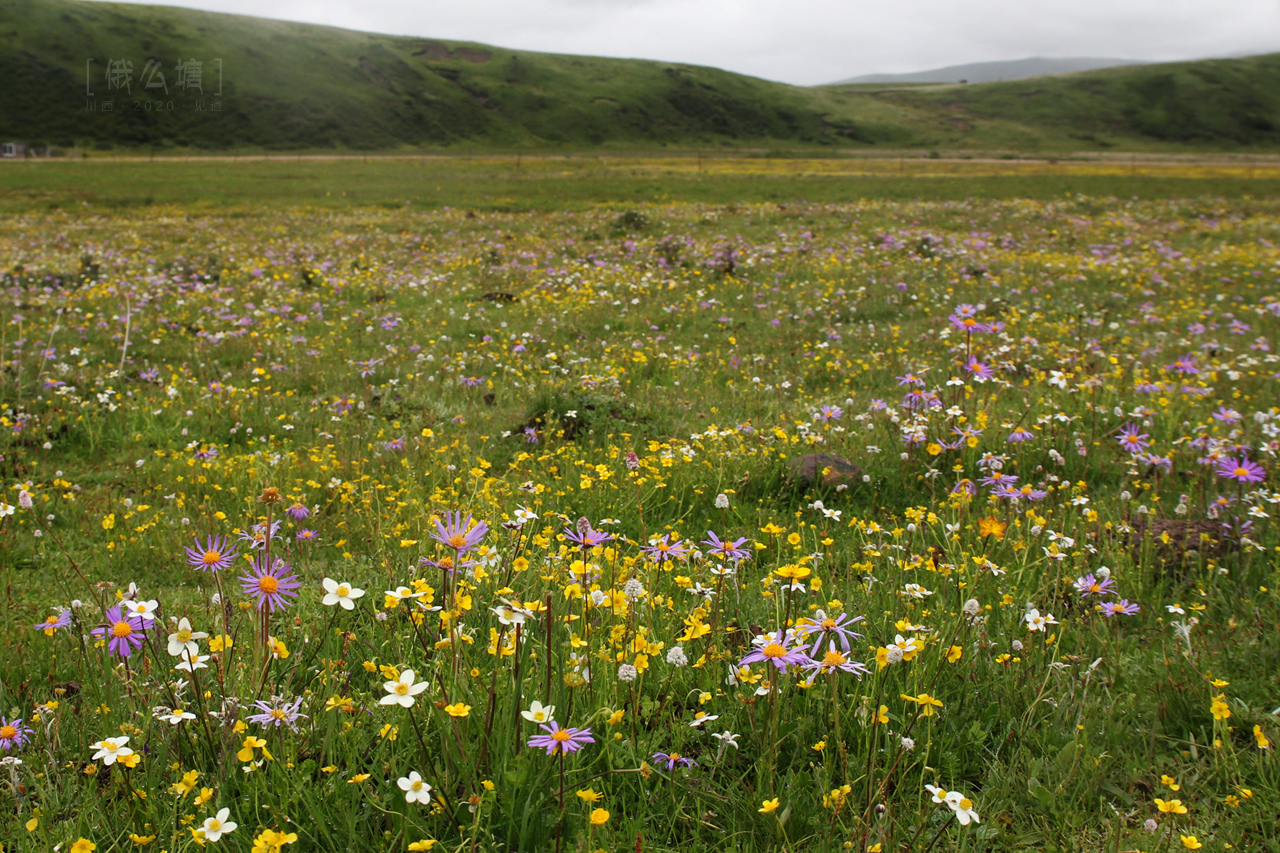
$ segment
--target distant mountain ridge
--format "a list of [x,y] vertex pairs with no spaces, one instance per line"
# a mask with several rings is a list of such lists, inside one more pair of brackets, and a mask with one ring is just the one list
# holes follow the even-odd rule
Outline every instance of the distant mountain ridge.
[[980,62],[949,66],[917,72],[898,74],[867,74],[830,84],[837,85],[887,83],[983,83],[1025,79],[1035,77],[1127,66],[1148,64],[1139,60],[1111,58],[1081,57],[1055,58],[1034,57],[1018,60]]

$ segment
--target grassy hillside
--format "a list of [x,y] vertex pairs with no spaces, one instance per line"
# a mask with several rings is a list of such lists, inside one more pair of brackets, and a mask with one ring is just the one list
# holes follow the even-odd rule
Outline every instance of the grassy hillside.
[[[1280,148],[1280,55],[1237,60],[1128,68],[1008,83],[904,89],[881,86],[794,87],[709,68],[661,62],[538,54],[475,44],[361,33],[326,27],[162,7],[55,0],[0,0],[0,138],[83,149],[332,149],[383,150],[408,147],[541,148],[700,146],[728,144],[808,148],[856,147],[1069,150],[1097,148],[1200,149],[1228,146]],[[202,92],[179,88],[179,61],[202,62]],[[131,62],[128,91],[113,89],[106,73],[112,60]]]
[[[1107,147],[1156,143],[1199,147],[1274,146],[1280,141],[1280,53],[1246,58],[1127,67],[993,84],[939,87],[876,93],[873,97],[913,110],[933,114],[951,127],[942,133],[942,144],[956,144],[982,137],[1004,136],[1016,147],[1041,144],[1050,140],[1087,147]],[[865,97],[865,86],[850,92]]]

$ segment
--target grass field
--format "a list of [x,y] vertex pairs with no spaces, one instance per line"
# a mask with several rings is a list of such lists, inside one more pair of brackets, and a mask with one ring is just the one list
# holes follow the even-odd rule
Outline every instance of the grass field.
[[1280,589],[1275,480],[1280,437],[1280,211],[1271,164],[601,159],[597,161],[24,162],[0,167],[5,310],[0,332],[0,638],[0,844],[9,851],[248,850],[1055,851],[1275,850],[1280,832]]

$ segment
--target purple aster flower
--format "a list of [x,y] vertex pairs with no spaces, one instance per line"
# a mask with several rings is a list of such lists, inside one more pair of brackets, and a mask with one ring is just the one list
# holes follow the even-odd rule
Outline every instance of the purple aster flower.
[[909,372],[903,375],[895,377],[899,387],[905,386],[918,387],[924,387],[925,383],[923,379]]
[[384,452],[400,452],[405,450],[407,445],[406,442],[407,436],[402,435],[402,436],[384,443]]
[[1167,370],[1185,375],[1196,375],[1200,373],[1200,369],[1198,365],[1194,354],[1187,354],[1176,360],[1173,364],[1165,366]]
[[755,663],[767,663],[772,665],[784,673],[789,666],[805,666],[811,661],[802,648],[787,649],[789,638],[786,632],[780,629],[774,634],[756,638],[753,642],[754,649],[737,664],[740,668]]
[[978,360],[975,356],[970,356],[964,368],[977,378],[984,380],[988,380],[994,378],[994,371],[991,366]]
[[601,545],[616,538],[611,534],[603,531],[595,530],[587,519],[584,517],[579,519],[575,527],[564,527],[564,533],[567,538],[575,543],[584,551]]
[[1094,574],[1090,573],[1076,579],[1073,586],[1080,594],[1082,598],[1091,595],[1101,595],[1108,594],[1114,591],[1114,579],[1109,577],[1104,580],[1099,581]]
[[651,545],[642,548],[641,550],[650,561],[657,563],[675,559],[687,561],[689,552],[681,540],[668,533],[659,539],[653,540]]
[[251,564],[249,574],[239,577],[244,594],[257,597],[258,610],[268,608],[270,612],[287,607],[291,604],[285,600],[285,596],[296,598],[298,594],[295,590],[302,584],[289,565],[279,558],[274,558],[270,566],[267,566],[265,555],[258,555]]
[[317,541],[319,537],[318,532],[312,529],[304,528],[297,531],[295,537],[297,542],[310,542]]
[[957,314],[952,314],[947,318],[953,327],[967,332],[971,334],[976,333],[985,333],[990,331],[990,326],[979,322],[975,317],[969,316],[961,316]]
[[11,721],[0,715],[0,750],[6,751],[19,749],[26,745],[30,738],[34,734],[34,730],[24,725],[23,718],[18,718]]
[[963,478],[950,490],[950,494],[966,494],[973,497],[977,492],[977,488],[973,481],[967,478]]
[[126,617],[122,614],[120,605],[115,605],[104,613],[104,625],[94,629],[91,633],[96,637],[106,638],[109,653],[125,658],[131,657],[134,651],[142,646],[146,635],[145,625],[140,617],[132,615]]
[[744,537],[731,542],[727,540],[722,541],[713,531],[707,531],[708,539],[702,540],[702,544],[709,546],[709,554],[724,559],[737,561],[751,558],[751,551],[742,547],[748,540]]
[[819,670],[824,673],[842,672],[861,676],[870,674],[870,670],[863,664],[849,659],[849,649],[847,645],[843,651],[837,650],[835,640],[831,640],[828,645],[828,650],[821,659],[812,659],[802,667],[807,670]]
[[302,521],[309,517],[311,510],[306,506],[299,502],[294,502],[284,513],[295,521]]
[[1010,443],[1020,443],[1032,440],[1035,438],[1034,434],[1027,430],[1022,428],[1018,428],[1007,437],[1006,441]]
[[296,732],[298,719],[309,717],[299,712],[302,698],[298,697],[291,703],[280,697],[273,697],[271,702],[261,701],[255,701],[254,705],[263,713],[248,716],[247,720],[263,726],[276,726],[287,725]]
[[1007,486],[1001,486],[992,493],[997,497],[1004,498],[1016,503],[1024,499],[1033,502],[1041,500],[1047,497],[1047,491],[1035,488],[1028,483],[1018,488]]
[[202,547],[197,537],[194,541],[196,548],[186,547],[187,561],[190,566],[202,571],[206,570],[215,572],[228,568],[236,556],[235,548],[231,546],[225,536],[211,536],[207,537],[205,545]]
[[[237,536],[243,541],[248,542],[253,550],[262,549],[266,547],[268,534],[267,527],[265,521],[254,525],[247,531],[238,531]],[[278,520],[271,522],[269,534],[271,539],[280,539],[279,532],[282,522]]]
[[1135,455],[1144,451],[1150,446],[1149,434],[1141,433],[1141,428],[1136,424],[1128,423],[1118,431],[1117,439],[1122,448]]
[[445,512],[445,524],[438,519],[433,519],[437,531],[430,534],[430,538],[456,550],[459,557],[477,546],[490,529],[485,522],[479,522],[472,526],[473,517],[469,512],[464,519],[461,513]]
[[549,724],[543,724],[539,726],[546,734],[532,736],[526,744],[531,747],[545,748],[548,756],[556,755],[557,751],[563,754],[575,752],[581,749],[587,744],[595,742],[589,729],[566,728],[562,729],[556,721],[552,720]]
[[997,487],[1004,487],[1011,486],[1017,482],[1019,478],[1017,475],[1009,474],[997,469],[998,470],[990,470],[985,477],[980,478],[979,483],[981,485]]
[[823,405],[815,419],[822,422],[830,422],[840,420],[844,413],[843,409],[837,406],[833,406]]
[[1259,465],[1243,457],[1237,459],[1226,459],[1220,462],[1216,470],[1220,477],[1237,480],[1242,483],[1256,483],[1265,480],[1265,470]]
[[800,619],[796,629],[797,636],[807,641],[808,636],[818,635],[809,654],[816,655],[824,639],[830,638],[833,643],[835,638],[839,638],[844,652],[848,653],[851,649],[850,638],[861,639],[863,635],[849,630],[849,626],[861,621],[864,617],[849,617],[847,613],[842,613],[835,617],[828,617],[823,610],[819,610],[810,618]]
[[57,629],[64,628],[70,625],[72,615],[70,609],[60,608],[58,614],[49,616],[42,622],[32,626],[34,630],[41,630],[48,636],[52,636]]
[[1241,413],[1236,410],[1221,406],[1218,410],[1212,413],[1212,417],[1216,420],[1229,424],[1234,424],[1239,422],[1242,417]]
[[1136,615],[1140,610],[1140,606],[1135,603],[1131,603],[1126,599],[1122,599],[1118,602],[1105,602],[1100,605],[1100,609],[1104,616],[1108,618],[1120,615]]
[[698,765],[695,761],[676,752],[669,753],[657,752],[651,755],[651,759],[658,765],[665,763],[668,771],[672,770],[678,764],[687,768]]

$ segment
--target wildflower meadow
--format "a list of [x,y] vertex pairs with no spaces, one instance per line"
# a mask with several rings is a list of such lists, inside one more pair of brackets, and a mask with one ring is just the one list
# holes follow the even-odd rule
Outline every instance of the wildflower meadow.
[[1066,195],[1047,200],[603,204],[556,212],[249,206],[226,212],[180,205],[14,214],[0,228],[5,309],[0,319],[0,638],[0,841],[3,851],[795,851],[1145,851],[1280,849],[1280,543],[1274,518],[1280,510],[1280,204],[1272,200],[1154,200]]

